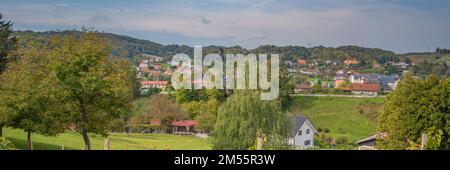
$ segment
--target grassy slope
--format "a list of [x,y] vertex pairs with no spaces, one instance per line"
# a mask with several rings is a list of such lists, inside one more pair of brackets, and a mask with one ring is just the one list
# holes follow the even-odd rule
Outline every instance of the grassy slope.
[[342,136],[346,136],[350,143],[374,134],[376,131],[376,122],[358,112],[357,105],[365,100],[372,102],[383,102],[385,98],[356,98],[334,97],[318,97],[296,96],[295,95],[294,100],[289,109],[292,114],[300,114],[309,117],[316,128],[328,128],[330,131],[330,135],[336,138]]
[[[111,142],[111,149],[118,150],[153,150],[155,149],[160,150],[164,149],[175,150],[206,150],[211,148],[208,139],[190,136],[181,136],[166,134],[111,134],[108,138]],[[65,149],[83,149],[84,145],[83,139],[78,133],[72,132],[68,132],[55,137],[45,137],[41,135],[34,134],[32,137],[34,149],[61,149],[62,144],[64,144]],[[18,130],[6,128],[4,131],[4,135],[16,145],[19,149],[26,149],[26,133],[21,130]],[[105,138],[98,136],[91,136],[92,149],[103,149],[103,142]]]

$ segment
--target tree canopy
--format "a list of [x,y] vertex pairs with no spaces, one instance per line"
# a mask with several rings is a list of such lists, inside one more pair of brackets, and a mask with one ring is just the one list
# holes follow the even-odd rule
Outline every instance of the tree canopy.
[[425,80],[415,79],[409,74],[399,83],[396,89],[388,95],[384,110],[379,117],[379,132],[385,133],[386,137],[380,140],[379,147],[383,149],[417,149],[421,142],[421,134],[424,133],[428,135],[427,149],[450,149],[450,78],[439,80],[436,76],[432,75]]
[[85,148],[90,150],[90,142],[88,133],[100,134],[106,137],[109,123],[120,115],[125,113],[129,110],[133,96],[134,82],[135,71],[131,62],[125,60],[120,58],[111,56],[111,49],[108,41],[100,36],[95,32],[86,32],[79,37],[72,35],[66,35],[61,39],[56,38],[52,44],[53,51],[52,56],[55,60],[52,65],[56,75],[56,80],[61,87],[63,94],[59,97],[77,131],[83,136],[85,143]]
[[19,56],[17,61],[11,62],[2,76],[0,82],[1,87],[0,104],[4,109],[0,111],[4,118],[5,125],[14,128],[22,129],[28,133],[28,148],[32,150],[31,133],[38,133],[48,136],[52,136],[65,131],[63,116],[60,109],[58,100],[56,96],[61,95],[58,91],[58,85],[55,80],[54,72],[49,68],[50,59],[46,50],[38,49],[32,45],[27,48],[18,51],[13,54]]

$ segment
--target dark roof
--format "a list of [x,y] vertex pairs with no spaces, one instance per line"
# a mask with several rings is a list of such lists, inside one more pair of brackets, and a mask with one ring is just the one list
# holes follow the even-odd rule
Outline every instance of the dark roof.
[[303,124],[307,119],[307,118],[303,116],[297,115],[298,116],[293,116],[292,118],[293,124],[293,128],[291,134],[291,136],[295,136],[295,135],[301,127]]
[[369,141],[375,141],[377,137],[377,134],[370,136],[364,139],[360,140],[354,143],[358,144],[363,143]]

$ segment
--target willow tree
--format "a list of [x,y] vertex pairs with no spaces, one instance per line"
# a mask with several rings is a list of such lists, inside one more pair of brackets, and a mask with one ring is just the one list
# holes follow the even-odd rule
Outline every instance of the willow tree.
[[266,149],[276,149],[282,148],[286,144],[291,128],[291,124],[285,113],[282,113],[280,101],[266,101],[260,100],[260,93],[253,91],[237,91],[225,101],[219,109],[217,119],[212,136],[213,136],[213,149],[248,149],[255,145],[255,142],[258,137],[266,138],[266,142],[263,147]]
[[56,79],[65,95],[59,97],[70,117],[70,121],[74,126],[76,131],[81,134],[84,140],[86,150],[90,150],[91,146],[89,137],[89,133],[107,136],[109,124],[115,119],[129,110],[131,101],[133,96],[133,86],[134,70],[132,63],[116,57],[111,57],[111,49],[107,40],[100,36],[95,32],[83,32],[80,36],[66,35],[60,39],[55,39],[52,48],[54,48],[52,56],[56,59],[53,64],[56,75]]
[[56,96],[60,95],[58,92],[58,85],[55,81],[55,76],[49,67],[50,59],[47,52],[32,46],[28,46],[27,48],[21,49],[16,52],[17,60],[8,64],[6,71],[4,72],[0,81],[1,90],[0,99],[1,111],[7,126],[14,128],[23,129],[27,134],[28,149],[32,149],[32,142],[31,137],[32,133],[38,133],[47,136],[53,136],[64,131],[64,123],[58,101]]

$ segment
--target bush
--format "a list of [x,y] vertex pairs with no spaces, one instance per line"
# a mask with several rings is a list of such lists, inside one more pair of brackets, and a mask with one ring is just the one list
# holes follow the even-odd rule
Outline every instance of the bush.
[[323,131],[323,130],[320,126],[317,130],[319,133]]
[[336,144],[343,145],[343,144],[347,144],[348,143],[348,139],[346,137],[342,136],[338,137],[336,140]]
[[15,150],[15,146],[8,140],[4,137],[0,137],[0,150]]
[[331,131],[327,128],[325,128],[323,129],[324,133],[329,133]]

